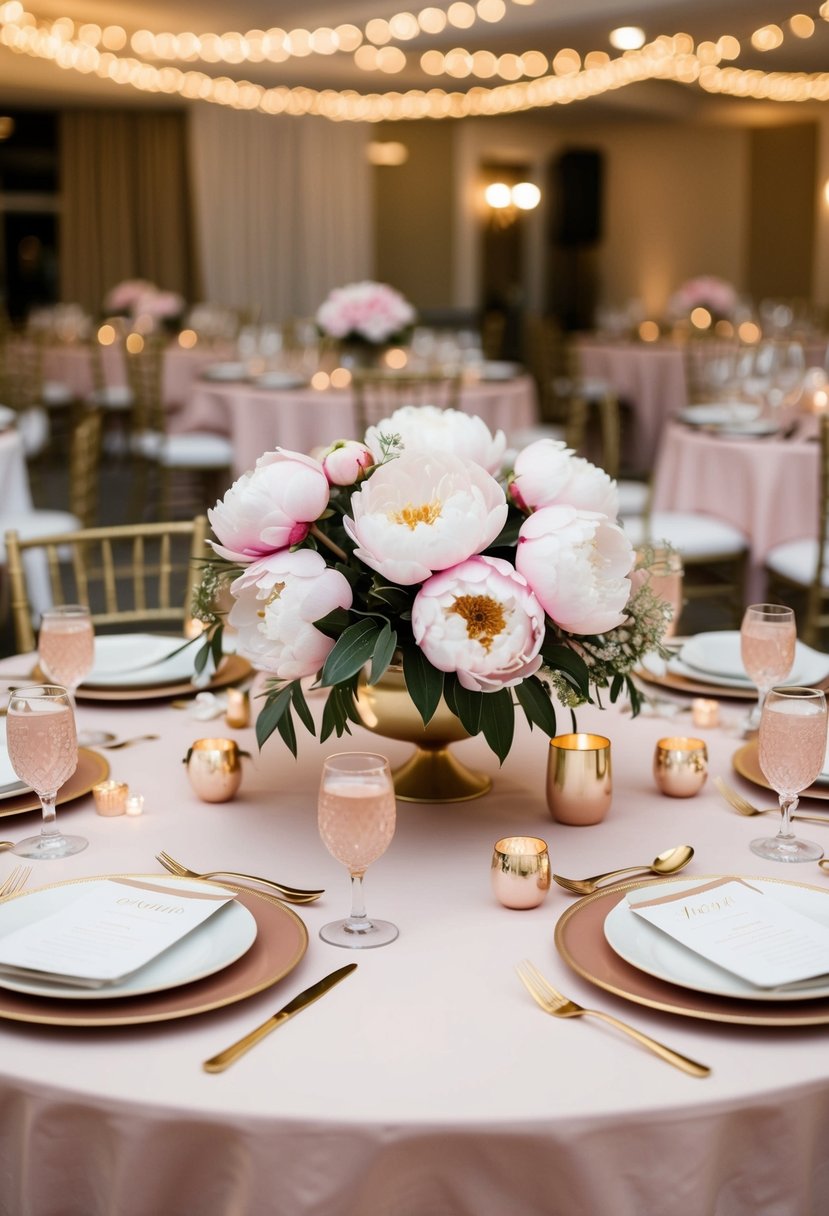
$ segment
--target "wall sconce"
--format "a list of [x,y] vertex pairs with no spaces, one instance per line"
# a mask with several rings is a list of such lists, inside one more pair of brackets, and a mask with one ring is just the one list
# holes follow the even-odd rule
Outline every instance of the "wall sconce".
[[541,192],[535,184],[524,181],[511,187],[504,182],[495,182],[486,187],[484,197],[487,205],[491,210],[493,219],[500,227],[506,227],[515,221],[519,212],[533,210],[540,204]]

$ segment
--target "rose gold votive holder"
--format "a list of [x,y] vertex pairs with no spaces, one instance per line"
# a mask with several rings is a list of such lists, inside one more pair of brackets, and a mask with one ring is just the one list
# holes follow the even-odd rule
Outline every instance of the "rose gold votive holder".
[[703,698],[695,698],[692,702],[692,719],[694,727],[703,728],[712,728],[719,726],[719,701]]
[[704,740],[692,737],[667,737],[658,741],[655,750],[653,768],[656,785],[663,794],[673,797],[690,797],[696,795],[704,786],[708,772],[708,761],[707,748]]
[[188,750],[185,760],[188,778],[193,789],[200,799],[207,802],[223,802],[231,800],[238,791],[242,778],[241,757],[249,754],[240,750],[235,740],[220,738],[197,739]]
[[554,819],[561,823],[578,826],[592,825],[603,821],[610,807],[612,794],[611,743],[606,737],[590,733],[570,733],[556,736],[550,740],[547,771],[546,794],[549,809]]
[[125,813],[129,786],[125,783],[112,780],[106,780],[93,786],[93,794],[97,813],[102,816],[109,817],[119,816]]
[[491,864],[491,877],[493,892],[503,906],[515,909],[528,909],[540,905],[546,897],[551,885],[550,861],[546,842],[537,837],[518,836],[500,839],[494,846]]

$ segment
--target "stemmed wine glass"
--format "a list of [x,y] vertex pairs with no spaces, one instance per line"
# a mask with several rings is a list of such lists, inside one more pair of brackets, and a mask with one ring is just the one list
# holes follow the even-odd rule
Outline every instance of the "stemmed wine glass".
[[[38,640],[38,653],[39,665],[48,679],[68,690],[74,709],[76,689],[94,666],[94,631],[89,608],[79,604],[63,604],[44,610],[42,614]],[[81,746],[104,742],[112,736],[102,732],[81,732],[78,741]]]
[[16,855],[37,859],[57,859],[81,852],[89,842],[83,837],[63,834],[57,829],[55,805],[58,790],[77,769],[78,749],[74,713],[70,695],[66,688],[48,684],[16,690],[11,696],[6,721],[7,742],[9,758],[16,775],[34,789],[41,803],[43,817],[40,835],[23,838],[12,850]]
[[750,845],[752,851],[763,858],[788,862],[817,861],[824,855],[820,844],[798,838],[793,832],[790,816],[798,804],[798,795],[813,783],[823,768],[827,742],[827,706],[824,694],[819,690],[801,687],[778,687],[770,690],[764,702],[759,731],[759,763],[764,776],[778,795],[782,816],[779,832],[776,836],[754,839]]
[[781,604],[751,604],[745,609],[740,632],[742,662],[748,677],[758,688],[758,702],[747,719],[746,726],[748,730],[756,730],[759,725],[766,695],[771,687],[784,681],[790,674],[794,665],[796,642],[796,626],[794,610]]
[[681,554],[668,548],[656,548],[648,553],[647,549],[638,552],[642,567],[646,571],[648,585],[655,596],[668,604],[671,609],[671,618],[666,625],[663,635],[663,641],[675,636],[678,624],[684,604],[683,595],[683,581],[684,569]]
[[388,759],[372,753],[348,752],[331,756],[324,760],[318,799],[318,821],[321,838],[331,855],[347,867],[351,876],[352,908],[349,918],[326,924],[320,931],[321,938],[329,943],[350,948],[368,948],[387,944],[397,938],[399,931],[395,925],[386,921],[367,919],[362,884],[366,868],[385,852],[394,834],[396,821],[396,805],[394,788]]

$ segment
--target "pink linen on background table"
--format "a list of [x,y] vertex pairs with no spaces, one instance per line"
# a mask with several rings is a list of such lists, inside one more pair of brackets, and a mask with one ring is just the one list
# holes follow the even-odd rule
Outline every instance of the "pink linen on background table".
[[764,559],[769,550],[780,543],[817,534],[818,508],[819,446],[814,440],[765,438],[737,439],[695,430],[676,422],[665,429],[654,473],[653,510],[699,511],[736,526],[748,537],[750,550],[745,602],[760,602],[765,594]]
[[679,347],[666,343],[613,342],[586,337],[579,339],[577,348],[582,377],[606,381],[614,389],[622,404],[628,408],[630,416],[623,427],[623,456],[626,467],[643,471],[651,468],[664,426],[673,415],[688,403],[683,351]]
[[[455,745],[459,758],[492,774],[494,791],[478,801],[454,805],[399,804],[396,838],[366,877],[367,908],[400,926],[394,945],[354,954],[320,942],[318,928],[348,908],[348,879],[317,837],[316,796],[322,756],[343,749],[381,750],[397,765],[411,749],[362,730],[323,745],[302,734],[298,762],[274,739],[259,754],[252,728],[236,731],[155,702],[97,705],[79,701],[80,726],[161,738],[109,755],[113,776],[146,798],[142,817],[100,818],[90,797],[58,809],[59,822],[91,840],[84,854],[39,866],[33,885],[96,874],[160,872],[154,856],[162,848],[196,869],[224,865],[327,891],[321,902],[298,910],[309,931],[308,953],[294,972],[272,989],[222,1010],[173,1022],[115,1030],[58,1028],[0,1021],[0,1165],[3,1212],[200,1216],[425,1216],[495,1216],[564,1213],[665,1216],[803,1216],[821,1211],[829,1175],[829,1074],[825,1027],[793,1029],[732,1026],[659,1013],[601,992],[568,969],[553,947],[555,921],[573,899],[557,887],[536,910],[508,911],[492,895],[489,872],[493,842],[505,835],[531,834],[547,840],[554,871],[577,877],[649,860],[669,846],[687,842],[697,849],[688,876],[726,873],[791,878],[829,890],[829,879],[815,866],[781,867],[749,853],[758,824],[729,810],[710,782],[694,799],[663,798],[652,783],[651,760],[657,739],[684,730],[687,719],[631,718],[615,708],[578,710],[578,726],[612,738],[615,789],[608,817],[593,828],[553,823],[543,798],[548,739],[522,724],[502,769],[479,738]],[[587,1021],[557,1021],[542,1014],[520,984],[513,967],[528,957],[567,995],[617,1015],[713,1069],[705,1081],[687,1077],[609,1028]],[[196,737],[231,734],[250,754],[237,800],[224,805],[198,802],[181,760]],[[359,964],[355,974],[218,1076],[204,1074],[200,1063],[256,1026],[307,985],[351,960]],[[713,775],[731,778],[730,761],[739,741],[725,729],[704,730]],[[34,815],[3,820],[2,836],[15,839],[36,825]],[[16,656],[0,665],[10,673],[24,671],[32,656]],[[763,800],[767,795],[736,779],[744,794]],[[0,881],[16,860],[0,854]],[[323,698],[310,696],[317,718]]]
[[[237,476],[254,465],[261,453],[278,445],[295,451],[308,452],[316,446],[327,445],[338,439],[355,437],[354,404],[350,390],[300,388],[296,389],[267,389],[243,382],[222,383],[203,381],[194,384],[177,421],[177,428],[183,430],[209,430],[230,434],[234,448],[234,472]],[[534,425],[538,419],[536,385],[530,376],[524,375],[508,381],[474,382],[463,385],[460,397],[460,409],[479,415],[492,430],[503,429],[507,434]]]

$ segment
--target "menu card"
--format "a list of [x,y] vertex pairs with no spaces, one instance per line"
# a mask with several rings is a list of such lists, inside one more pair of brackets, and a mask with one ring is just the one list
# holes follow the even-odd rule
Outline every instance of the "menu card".
[[739,878],[724,878],[686,889],[677,893],[637,902],[635,892],[627,897],[632,911],[698,954],[759,988],[770,989],[802,986],[805,981],[829,980],[829,928]]
[[92,988],[113,984],[145,965],[209,918],[234,897],[232,892],[203,891],[119,878],[98,881],[63,908],[6,934],[0,941],[0,972]]

